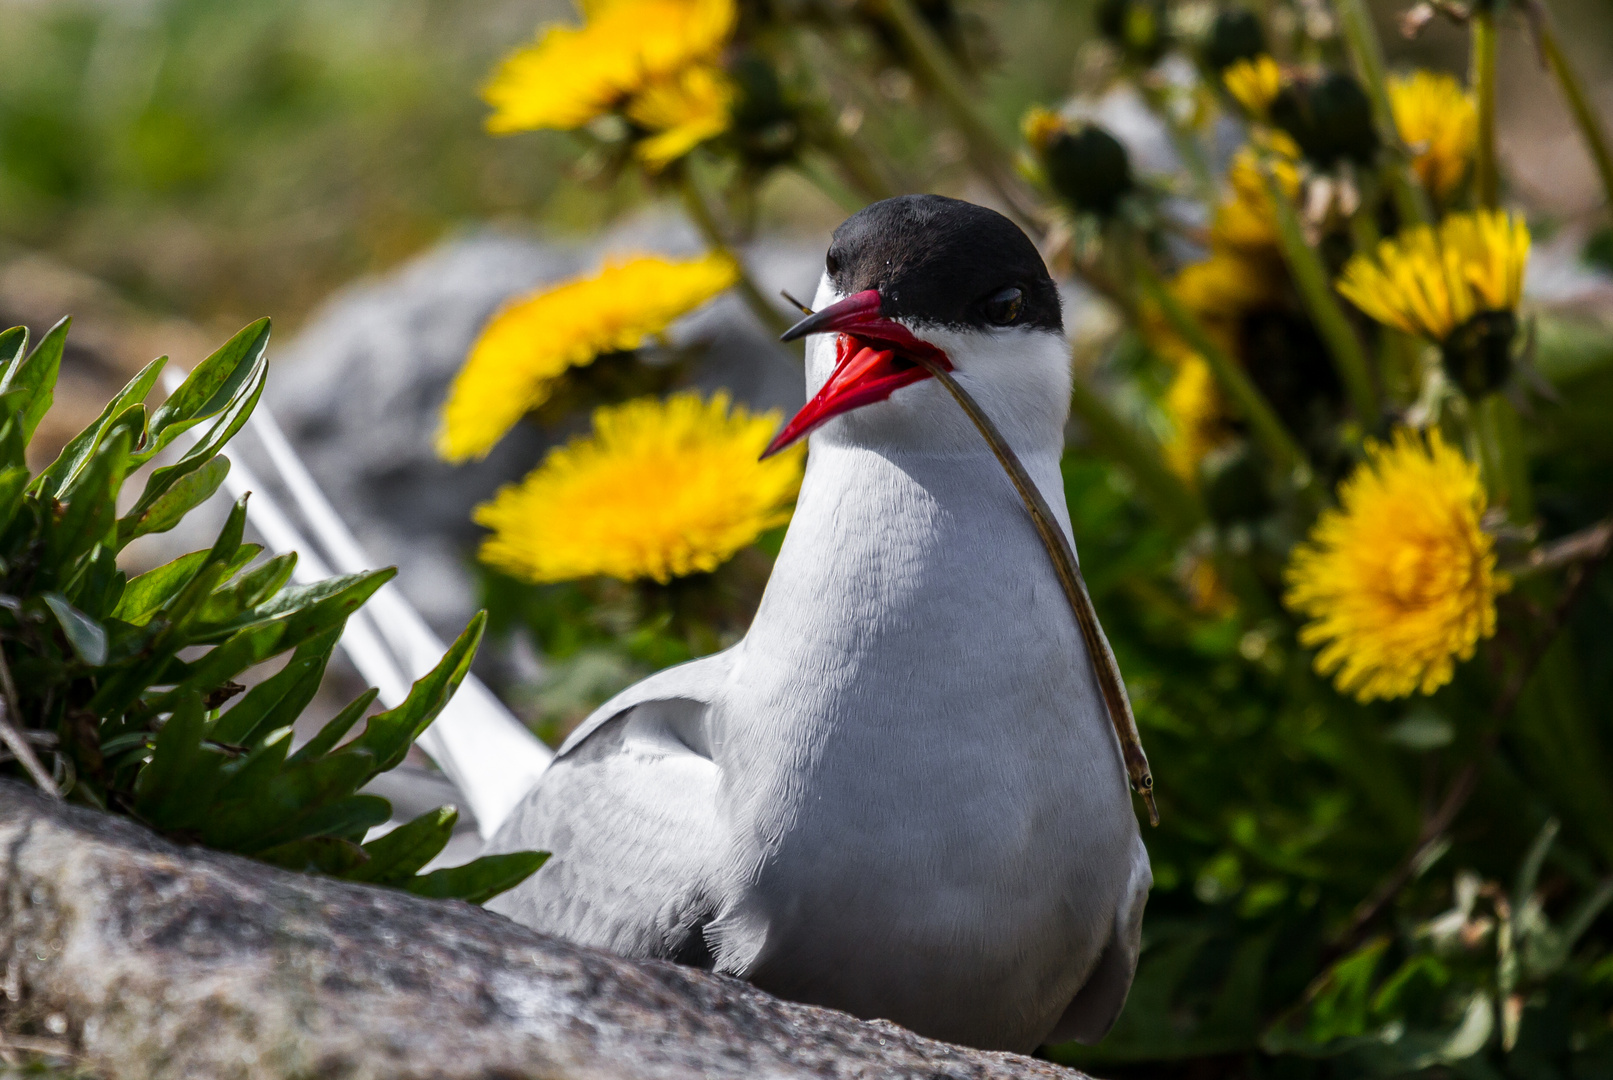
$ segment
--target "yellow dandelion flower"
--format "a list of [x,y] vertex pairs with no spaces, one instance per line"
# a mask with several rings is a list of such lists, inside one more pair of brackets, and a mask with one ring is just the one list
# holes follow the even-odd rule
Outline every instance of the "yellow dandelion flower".
[[1171,426],[1171,432],[1162,449],[1168,467],[1190,485],[1197,485],[1200,464],[1208,453],[1229,440],[1232,434],[1222,398],[1208,363],[1196,354],[1189,354],[1182,360],[1166,393],[1164,407]]
[[674,577],[713,570],[767,530],[787,521],[801,478],[804,443],[764,461],[757,460],[781,423],[779,412],[753,415],[720,392],[707,402],[692,392],[661,401],[651,398],[596,410],[593,433],[555,450],[523,481],[506,487],[476,511],[475,520],[493,531],[480,547],[480,559],[503,572],[539,584],[602,574],[624,580],[648,578],[664,583]]
[[1188,309],[1206,319],[1236,318],[1246,311],[1275,302],[1279,291],[1279,279],[1261,262],[1222,250],[1215,250],[1210,258],[1184,267],[1172,282],[1172,292]]
[[1223,74],[1223,81],[1230,94],[1251,113],[1258,116],[1264,115],[1281,90],[1282,86],[1282,73],[1276,61],[1270,55],[1262,54],[1253,58],[1241,60],[1228,67]]
[[1418,70],[1411,75],[1391,78],[1388,88],[1394,119],[1400,134],[1414,154],[1413,167],[1425,188],[1439,199],[1448,196],[1464,177],[1475,150],[1477,134],[1477,110],[1475,101],[1453,76]]
[[485,455],[520,418],[549,399],[559,378],[570,368],[589,364],[600,354],[636,349],[650,336],[662,333],[673,321],[716,296],[737,281],[737,268],[727,256],[713,254],[682,262],[647,255],[610,263],[598,274],[541,290],[510,302],[487,323],[451,387],[437,437],[438,455],[454,463]]
[[1066,130],[1066,124],[1058,114],[1041,106],[1034,106],[1026,112],[1021,121],[1021,133],[1027,144],[1038,153],[1043,152],[1056,136]]
[[1301,645],[1321,648],[1314,663],[1319,674],[1333,676],[1336,688],[1362,702],[1431,693],[1452,680],[1455,661],[1472,658],[1478,639],[1492,637],[1496,626],[1495,596],[1510,585],[1497,571],[1493,540],[1479,526],[1487,502],[1478,469],[1432,430],[1426,438],[1402,428],[1389,445],[1368,443],[1368,459],[1339,486],[1340,507],[1323,512],[1306,542],[1296,545],[1286,571],[1286,605],[1311,620],[1299,631]]
[[584,25],[575,27],[552,25],[544,29],[535,43],[507,56],[483,93],[493,112],[486,124],[494,134],[539,129],[574,129],[615,108],[651,84],[671,78],[690,66],[714,63],[733,30],[737,15],[735,0],[597,0],[583,5]]
[[658,172],[703,142],[723,133],[729,126],[735,92],[731,81],[721,69],[708,65],[696,65],[688,68],[674,76],[648,85],[627,104],[625,114],[631,121],[655,134],[638,142],[634,149],[635,154],[650,172]]
[[1289,136],[1279,131],[1263,132],[1258,145],[1244,146],[1235,155],[1227,173],[1232,195],[1216,209],[1211,225],[1212,244],[1245,250],[1274,249],[1278,241],[1275,208],[1266,190],[1259,166],[1263,152],[1278,186],[1290,200],[1298,198],[1302,181],[1299,166],[1301,151]]
[[1338,291],[1373,319],[1413,335],[1420,335],[1441,343],[1478,314],[1513,311],[1520,302],[1531,241],[1525,219],[1502,211],[1450,214],[1436,231],[1421,225],[1380,243],[1374,254],[1358,253],[1347,263],[1337,285]]

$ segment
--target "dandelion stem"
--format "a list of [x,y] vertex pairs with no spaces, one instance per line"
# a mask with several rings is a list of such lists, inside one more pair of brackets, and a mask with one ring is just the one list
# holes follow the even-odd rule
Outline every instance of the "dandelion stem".
[[1427,195],[1411,177],[1410,168],[1411,157],[1400,136],[1388,91],[1385,60],[1380,41],[1363,0],[1335,0],[1334,8],[1338,16],[1343,36],[1357,74],[1367,91],[1380,139],[1392,158],[1387,170],[1397,208],[1404,221],[1431,224],[1433,216]]
[[913,356],[914,361],[926,369],[953,397],[991,448],[1021,498],[1052,560],[1058,579],[1075,616],[1122,751],[1131,787],[1143,798],[1152,826],[1160,823],[1153,791],[1154,783],[1118,665],[1099,623],[1072,547],[1041,492],[992,420],[946,370],[929,357]]
[[1369,429],[1375,426],[1379,417],[1378,397],[1367,355],[1332,289],[1330,277],[1317,252],[1304,236],[1297,209],[1272,174],[1266,163],[1262,162],[1260,172],[1266,192],[1274,207],[1279,242],[1298,290],[1314,325],[1325,341],[1360,424]]
[[759,320],[775,334],[782,334],[792,322],[768,300],[755,281],[743,260],[730,248],[712,211],[699,187],[689,163],[685,161],[681,165],[679,185],[686,209],[710,250],[727,255],[738,268],[737,288],[745,302]]
[[1168,527],[1179,536],[1189,534],[1204,520],[1205,511],[1197,495],[1164,465],[1157,441],[1120,417],[1098,391],[1083,377],[1078,367],[1072,386],[1072,410],[1088,428],[1095,443],[1112,457],[1131,475],[1144,499],[1150,503]]
[[1483,451],[1485,470],[1492,498],[1506,508],[1508,519],[1514,523],[1525,523],[1533,518],[1533,509],[1519,419],[1511,404],[1500,393],[1491,393],[1474,405],[1474,427]]
[[1478,123],[1475,171],[1476,198],[1482,208],[1495,208],[1499,200],[1499,183],[1496,138],[1496,75],[1497,43],[1495,17],[1491,11],[1475,11],[1471,18],[1472,84],[1477,103]]
[[1602,181],[1609,209],[1613,211],[1613,155],[1600,119],[1588,99],[1581,79],[1562,50],[1555,26],[1543,0],[1531,0],[1527,9],[1536,38],[1546,62],[1556,78],[1596,165]]
[[1229,397],[1234,408],[1248,423],[1255,438],[1281,473],[1304,489],[1315,483],[1304,455],[1264,396],[1239,365],[1224,352],[1198,321],[1171,292],[1144,256],[1133,260],[1137,277],[1145,295],[1160,308],[1168,323],[1206,362]]
[[1165,95],[1160,89],[1140,81],[1145,100],[1164,125],[1169,139],[1191,177],[1201,200],[1212,207],[1219,201],[1220,193],[1202,145],[1192,131],[1180,122]]

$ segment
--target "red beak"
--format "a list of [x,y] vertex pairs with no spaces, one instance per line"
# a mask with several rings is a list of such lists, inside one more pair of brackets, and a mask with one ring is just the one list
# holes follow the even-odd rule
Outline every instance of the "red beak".
[[762,453],[764,459],[786,448],[837,415],[871,403],[887,399],[895,390],[930,377],[928,370],[914,362],[913,357],[926,357],[948,371],[953,367],[943,350],[914,337],[904,325],[880,315],[881,299],[878,290],[870,289],[847,297],[797,323],[780,338],[787,342],[814,333],[839,332],[836,368],[816,395],[794,416]]

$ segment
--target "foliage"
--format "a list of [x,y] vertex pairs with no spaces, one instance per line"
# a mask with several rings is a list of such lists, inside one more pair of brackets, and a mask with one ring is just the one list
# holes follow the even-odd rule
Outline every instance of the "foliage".
[[[467,673],[486,619],[479,614],[401,704],[367,717],[377,692],[361,694],[301,747],[292,748],[293,724],[312,699],[348,616],[396,573],[390,569],[292,585],[295,553],[261,560],[259,545],[244,542],[246,496],[235,504],[214,544],[130,579],[118,566],[118,554],[132,539],[170,529],[220,487],[230,467],[220,452],[248,419],[266,383],[267,319],[252,323],[199,365],[159,406],[146,406],[167,358],[150,363],[47,467],[35,473],[25,461],[29,440],[50,405],[69,329],[65,319],[30,349],[23,327],[0,333],[0,648],[0,708],[8,736],[4,772],[24,772],[73,800],[128,815],[172,836],[284,866],[480,902],[517,883],[542,864],[542,854],[495,855],[458,868],[417,873],[447,844],[456,815],[449,807],[428,813],[366,844],[364,836],[392,816],[387,800],[359,791],[373,777],[399,764],[413,741],[439,714]],[[236,678],[278,657],[281,669],[248,689]],[[142,488],[120,515],[118,502],[126,481],[148,466]]]

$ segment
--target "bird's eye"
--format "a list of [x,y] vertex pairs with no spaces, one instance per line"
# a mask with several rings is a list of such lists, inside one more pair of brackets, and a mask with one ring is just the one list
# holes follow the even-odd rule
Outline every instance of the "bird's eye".
[[827,272],[832,277],[838,274],[840,267],[840,261],[832,249],[826,255],[825,264]]
[[992,295],[984,301],[983,308],[986,319],[997,326],[1008,326],[1017,321],[1021,314],[1024,304],[1024,291],[1016,286],[1009,286]]

